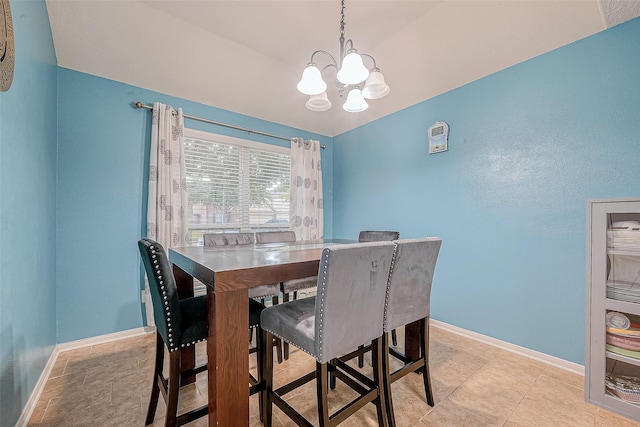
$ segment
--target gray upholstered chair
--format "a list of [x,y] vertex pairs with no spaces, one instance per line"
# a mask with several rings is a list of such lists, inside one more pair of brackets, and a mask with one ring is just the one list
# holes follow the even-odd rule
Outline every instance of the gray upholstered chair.
[[[203,235],[204,246],[226,246],[251,245],[255,243],[255,238],[254,233],[208,233]],[[272,306],[278,304],[281,287],[280,283],[275,283],[248,288],[248,294],[250,299],[259,299],[260,303],[264,305],[266,297],[271,299]],[[278,357],[278,362],[282,364],[283,358],[283,351],[281,342],[276,339],[276,345]],[[250,348],[250,353],[257,351],[258,346]],[[252,340],[254,327],[252,328],[250,338]]]
[[[272,403],[276,405],[298,425],[312,425],[282,397],[300,386],[315,379],[317,387],[319,426],[335,426],[371,401],[376,405],[379,424],[385,426],[387,422],[381,362],[384,309],[388,279],[395,246],[392,242],[373,242],[331,246],[324,249],[320,262],[316,296],[293,301],[265,309],[260,316],[266,342],[275,335],[306,352],[316,359],[316,370],[273,391],[273,369],[271,352],[266,352],[262,359],[265,364],[263,368],[266,389],[264,407],[264,425],[270,427],[272,420]],[[334,365],[329,362],[365,343],[371,343],[374,379],[370,379],[348,365]],[[327,397],[328,391],[328,369],[342,381],[356,391],[359,396],[342,409],[329,416]]]
[[203,235],[204,246],[226,246],[231,245],[250,244],[254,243],[254,233],[207,233]]
[[[395,426],[391,389],[391,384],[413,371],[422,374],[427,404],[434,407],[434,402],[429,373],[429,333],[430,297],[434,271],[442,239],[435,237],[428,238],[396,240],[392,242],[397,246],[390,275],[385,306],[383,344],[384,385],[386,400],[386,412],[389,417],[389,426]],[[389,345],[389,332],[396,328],[407,325],[414,322],[419,322],[420,332],[420,356],[417,360],[411,359]],[[353,352],[339,358],[331,363],[344,363],[371,350],[372,346],[364,346]],[[390,354],[403,363],[402,367],[392,373],[389,358]],[[335,379],[331,377],[331,386],[333,389]]]
[[[156,354],[152,390],[145,424],[150,425],[154,420],[161,388],[166,407],[165,426],[180,426],[208,414],[207,404],[177,416],[179,390],[182,377],[196,374],[207,370],[206,364],[187,370],[182,370],[182,350],[207,339],[208,324],[206,296],[179,299],[175,278],[164,248],[158,243],[150,239],[144,238],[138,241],[138,246],[148,279],[151,293],[156,329]],[[249,376],[250,394],[263,391],[265,383],[261,381],[263,363],[261,358],[265,350],[258,352],[258,379]],[[251,300],[249,307],[249,326],[259,327],[260,313],[265,307],[256,301]],[[163,371],[165,345],[169,352],[169,378],[164,378]],[[262,341],[258,341],[258,347],[262,348]],[[263,412],[261,407],[260,411],[261,419]]]
[[[400,233],[396,231],[363,230],[365,231],[360,231],[358,239],[359,242],[388,241],[391,241],[399,239]],[[395,329],[391,331],[392,342],[394,346],[397,346],[397,334]],[[358,363],[359,367],[364,367],[364,356],[360,355],[358,359]]]
[[399,232],[395,231],[371,231],[368,230],[364,231],[360,231],[358,241],[361,242],[384,241],[391,241],[399,239]]
[[[310,277],[285,281],[280,284],[283,297],[283,302],[288,302],[290,299],[290,295],[293,294],[293,300],[297,299],[299,291],[316,287],[317,283],[317,276]],[[263,232],[256,232],[256,239],[257,243],[279,243],[296,242],[296,236],[294,231],[286,230],[287,231]],[[289,346],[285,341],[282,346],[283,357],[285,360],[289,358]]]
[[291,242],[295,242],[296,240],[295,232],[290,230],[284,230],[282,231],[258,232],[255,233],[256,241],[258,243],[276,243]]
[[[418,372],[422,374],[427,404],[433,407],[434,403],[429,371],[429,333],[430,299],[433,278],[441,244],[441,239],[436,237],[398,240],[394,242],[397,246],[390,278],[385,307],[384,332],[383,345],[385,373],[385,387],[388,393],[388,401],[387,411],[391,426],[395,426],[391,389],[391,384],[399,379],[412,372]],[[407,325],[414,322],[420,322],[420,353],[421,357],[417,360],[413,360],[388,345],[388,332],[396,328]],[[389,353],[405,364],[392,373],[389,361]]]

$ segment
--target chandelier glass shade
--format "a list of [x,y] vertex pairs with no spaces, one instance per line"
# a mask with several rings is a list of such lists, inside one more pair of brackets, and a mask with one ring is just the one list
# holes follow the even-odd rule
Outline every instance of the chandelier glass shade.
[[[323,50],[318,50],[313,53],[309,62],[303,72],[297,88],[300,92],[310,97],[305,106],[312,111],[327,111],[332,105],[328,98],[326,91],[328,87],[322,77],[322,72],[328,68],[336,68],[335,84],[341,98],[348,89],[347,99],[342,108],[347,112],[360,112],[367,109],[368,105],[365,99],[378,99],[387,95],[390,90],[373,57],[367,54],[359,54],[354,47],[351,39],[345,41],[344,33],[345,21],[344,16],[345,0],[341,1],[340,45],[340,55],[337,60],[329,53]],[[321,70],[314,61],[314,57],[318,54],[323,54],[329,59],[329,63]],[[372,68],[367,68],[364,63],[364,56],[374,64]],[[348,45],[349,49],[344,52]],[[362,83],[364,87],[360,90]]]
[[361,91],[358,86],[355,86],[349,93],[346,101],[343,106],[343,109],[348,112],[361,112],[367,109],[368,105]]
[[326,91],[316,95],[311,95],[309,99],[305,105],[309,110],[316,111],[325,111],[331,109],[332,105],[328,98]]
[[297,87],[300,92],[307,95],[318,95],[326,91],[327,85],[322,79],[321,73],[315,64],[309,62],[309,65],[304,69],[302,78]]

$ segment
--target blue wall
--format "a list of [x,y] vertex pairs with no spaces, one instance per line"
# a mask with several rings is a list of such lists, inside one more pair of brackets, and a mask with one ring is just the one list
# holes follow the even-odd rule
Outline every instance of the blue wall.
[[[132,108],[137,100],[148,104],[157,101],[180,107],[187,114],[274,134],[318,139],[328,147],[322,152],[325,181],[324,186],[327,198],[326,235],[331,233],[332,142],[329,138],[127,85],[62,68],[59,72],[59,152],[57,270],[58,343],[140,327],[143,323],[140,289],[140,262],[136,242],[146,231],[146,185],[151,111]],[[252,135],[187,119],[187,127],[269,143],[288,145],[286,141]]]
[[[640,196],[640,18],[605,31],[416,105],[334,138],[334,237],[354,238],[360,229],[398,229],[403,237],[439,235],[443,240],[432,297],[432,318],[578,363],[584,363],[586,200],[593,198]],[[426,129],[438,119],[450,125],[449,151],[429,156]]]
[[14,426],[56,344],[55,283],[56,184],[56,83],[57,67],[48,18],[44,1],[32,2],[13,0],[11,4],[16,50],[15,76],[9,92],[0,93],[0,426]]

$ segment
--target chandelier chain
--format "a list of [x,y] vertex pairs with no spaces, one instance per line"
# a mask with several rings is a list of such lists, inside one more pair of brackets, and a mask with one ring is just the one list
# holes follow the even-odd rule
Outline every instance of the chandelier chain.
[[340,31],[340,35],[341,35],[340,39],[343,40],[344,40],[345,25],[345,16],[344,12],[345,8],[345,0],[342,0],[341,12]]

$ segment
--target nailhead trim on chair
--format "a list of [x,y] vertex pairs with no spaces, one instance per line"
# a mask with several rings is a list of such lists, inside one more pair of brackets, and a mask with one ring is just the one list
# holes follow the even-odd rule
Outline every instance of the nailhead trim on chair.
[[[318,353],[317,360],[322,360],[322,345],[323,339],[322,334],[324,319],[324,309],[326,293],[326,286],[327,274],[329,259],[329,251],[324,249],[323,254],[324,261],[323,264],[324,268],[322,272],[322,280],[321,293],[319,301],[320,306],[320,310],[318,322],[316,326],[316,330],[319,330],[318,337]],[[318,300],[316,300],[316,304],[318,304]]]
[[398,246],[395,243],[390,265],[390,270],[388,279],[387,284],[385,300],[385,305],[383,321],[383,329],[386,329],[387,325],[387,316],[389,300],[390,292],[391,277],[392,277],[394,271],[395,261]]
[[311,351],[296,344],[292,343],[288,341],[283,337],[269,329],[264,329],[273,335],[274,336],[282,340],[286,341],[291,345],[298,348],[311,356],[315,358],[317,358],[313,351]]
[[[167,316],[168,337],[169,341],[168,346],[168,350],[172,352],[179,349],[173,341],[171,323],[171,313],[168,305],[167,296],[165,288],[164,283],[158,262],[156,253],[156,249],[154,246],[150,246],[151,252],[151,257],[155,266],[156,274],[161,289]],[[199,342],[205,341],[205,339],[190,342],[181,344],[181,348],[187,347],[195,344]]]

